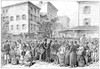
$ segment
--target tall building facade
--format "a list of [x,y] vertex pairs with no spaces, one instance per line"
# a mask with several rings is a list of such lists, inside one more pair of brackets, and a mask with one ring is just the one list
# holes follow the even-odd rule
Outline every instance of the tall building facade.
[[79,6],[78,15],[78,22],[79,26],[85,25],[85,26],[89,25],[93,26],[91,25],[96,26],[98,26],[100,22],[100,3],[97,1],[78,1]]
[[41,21],[40,20],[40,8],[28,1],[29,2],[25,2],[21,3],[8,6],[4,7],[2,7],[2,25],[3,27],[6,23],[6,27],[8,28],[7,32],[8,30],[8,33],[10,33],[14,35],[17,35],[23,33],[32,33],[38,30],[38,26],[37,22]]
[[50,20],[55,18],[56,16],[57,18],[57,14],[58,10],[52,3],[48,2],[43,2],[41,0],[37,6],[41,8],[40,12],[41,14],[41,20]]

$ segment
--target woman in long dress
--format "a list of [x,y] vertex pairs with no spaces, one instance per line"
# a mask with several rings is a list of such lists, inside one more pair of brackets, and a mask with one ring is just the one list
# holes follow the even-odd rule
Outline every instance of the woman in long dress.
[[66,48],[65,59],[65,65],[68,66],[69,66],[70,59],[70,55],[69,51],[70,49],[69,45],[65,45],[68,46]]
[[22,54],[21,54],[23,50],[22,49],[22,44],[21,40],[18,40],[17,43],[18,48],[18,52],[17,53],[19,54],[20,58],[19,57],[19,62],[22,66],[23,62],[23,58]]
[[81,46],[78,48],[77,57],[78,66],[83,67],[85,64],[84,52],[84,48],[85,47]]
[[25,66],[31,66],[32,64],[32,60],[33,62],[32,57],[31,47],[27,44],[26,52],[24,58],[24,62]]
[[59,52],[57,53],[59,61],[60,66],[64,66],[65,64],[65,56],[66,46],[64,46],[66,45],[62,46],[59,48]]
[[75,67],[76,66],[77,56],[76,52],[77,50],[76,46],[73,45],[73,42],[71,42],[70,55],[70,65],[71,67]]

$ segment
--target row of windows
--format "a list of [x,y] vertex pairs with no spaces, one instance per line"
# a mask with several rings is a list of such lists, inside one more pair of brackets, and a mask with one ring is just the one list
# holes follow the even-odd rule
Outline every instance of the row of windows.
[[33,21],[39,21],[39,17],[32,14],[30,14],[30,20]]
[[2,17],[2,21],[4,22],[9,20],[9,16],[4,16],[6,17]]
[[37,25],[33,24],[31,24],[31,30],[34,29],[32,30],[37,30]]
[[31,12],[31,11],[35,13],[35,14],[39,14],[39,10],[36,10],[36,8],[33,8],[31,6],[29,12]]
[[[20,17],[20,15],[16,15],[16,19],[18,22],[21,18]],[[24,13],[22,16],[22,20],[26,20],[26,15]],[[10,21],[14,21],[14,17],[12,15],[10,18]]]
[[[4,16],[6,17],[2,17],[3,22],[7,21],[8,19],[9,21],[9,16]],[[22,16],[22,20],[26,20],[26,15],[24,13]],[[21,19],[19,15],[16,15],[16,20],[19,21]],[[14,21],[14,17],[12,16],[10,16],[10,21]]]
[[2,12],[3,13],[7,13],[9,11],[7,9],[3,9]]
[[[35,24],[31,24],[31,29],[35,29],[34,30],[36,29],[36,25]],[[22,24],[22,30],[26,30],[26,24]],[[20,30],[20,25],[16,25],[16,29],[19,30]],[[11,30],[14,30],[14,26],[12,24],[11,26]]]
[[[22,24],[22,29],[25,30],[26,30],[26,24]],[[20,29],[20,25],[16,25],[16,29],[19,30]],[[14,26],[12,24],[11,26],[11,30],[14,30]]]

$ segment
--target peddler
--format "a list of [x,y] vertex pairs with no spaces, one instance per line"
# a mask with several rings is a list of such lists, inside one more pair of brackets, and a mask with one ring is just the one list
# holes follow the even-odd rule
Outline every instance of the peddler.
[[64,66],[65,64],[65,54],[66,46],[64,45],[59,48],[59,52],[57,53],[60,66]]

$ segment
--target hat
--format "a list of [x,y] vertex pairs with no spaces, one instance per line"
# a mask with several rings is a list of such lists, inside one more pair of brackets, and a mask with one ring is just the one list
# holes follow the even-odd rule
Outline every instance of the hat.
[[89,44],[89,42],[86,42],[86,44]]
[[74,42],[77,43],[77,41]]
[[57,42],[57,40],[54,41]]
[[46,41],[47,41],[47,39],[43,40]]
[[16,41],[21,42],[20,38],[19,40]]
[[52,42],[52,40],[49,41]]
[[8,42],[8,40],[4,41],[7,42]]

